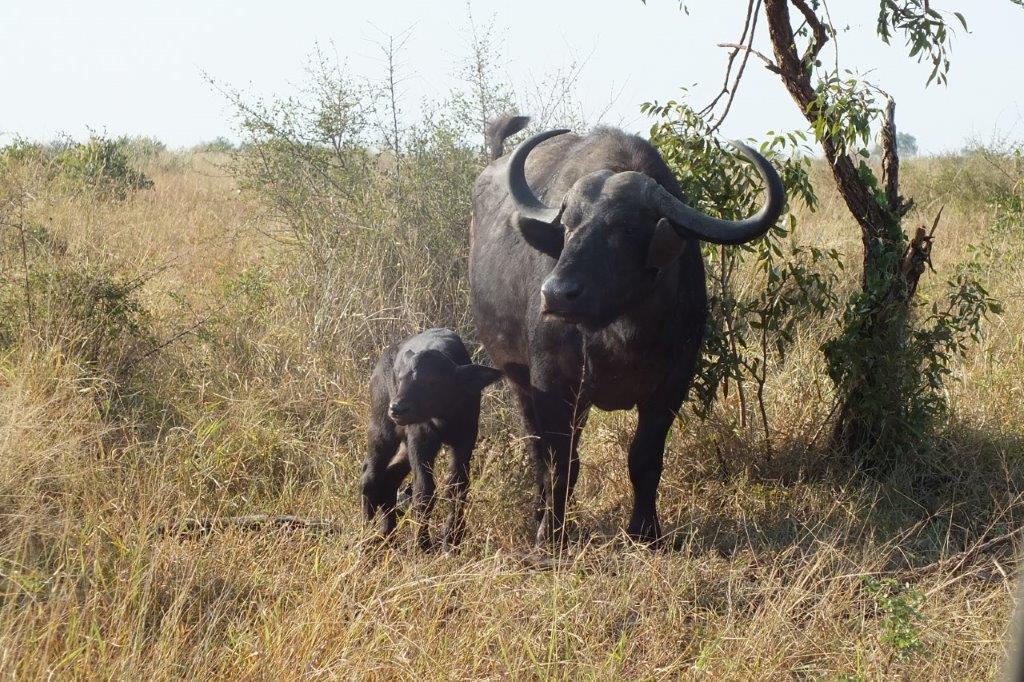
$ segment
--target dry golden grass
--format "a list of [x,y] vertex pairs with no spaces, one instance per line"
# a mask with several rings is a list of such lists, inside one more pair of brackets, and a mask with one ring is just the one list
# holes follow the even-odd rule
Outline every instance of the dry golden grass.
[[[623,455],[633,417],[623,413],[594,415],[582,448],[584,465],[573,513],[579,541],[550,561],[529,556],[529,469],[506,395],[489,393],[486,425],[475,461],[467,544],[459,554],[419,555],[404,542],[389,550],[372,547],[359,519],[357,481],[362,447],[363,377],[309,354],[286,287],[289,249],[264,236],[264,218],[210,158],[163,159],[147,169],[156,186],[120,204],[41,190],[26,204],[26,218],[64,246],[31,256],[28,268],[107,268],[125,278],[148,276],[137,292],[152,338],[96,342],[91,330],[62,313],[59,286],[34,288],[35,318],[0,354],[0,672],[16,678],[420,678],[985,679],[997,674],[1003,661],[1015,566],[1010,550],[969,563],[916,571],[1022,520],[1024,417],[1019,396],[1024,365],[1021,259],[1024,234],[991,236],[992,213],[983,200],[949,195],[963,180],[938,182],[939,160],[910,167],[907,180],[928,214],[948,203],[925,296],[937,295],[942,277],[968,257],[968,244],[985,241],[998,251],[983,271],[989,290],[1007,306],[949,383],[951,421],[916,463],[881,482],[858,475],[809,442],[822,417],[815,392],[824,380],[817,345],[829,322],[809,330],[770,387],[769,400],[780,451],[771,466],[760,462],[759,435],[690,419],[672,437],[661,497],[664,523],[675,530],[674,549],[655,552],[629,545],[618,531],[631,495]],[[344,528],[338,535],[226,531],[196,538],[161,537],[152,530],[170,518],[256,512],[332,517]],[[860,243],[849,219],[822,176],[823,209],[803,218],[802,239],[856,253]],[[16,299],[25,265],[13,241],[4,241],[4,285]],[[204,320],[201,326],[139,362],[133,359]],[[871,578],[895,577],[896,585],[871,590]],[[920,596],[919,618],[898,612]]]

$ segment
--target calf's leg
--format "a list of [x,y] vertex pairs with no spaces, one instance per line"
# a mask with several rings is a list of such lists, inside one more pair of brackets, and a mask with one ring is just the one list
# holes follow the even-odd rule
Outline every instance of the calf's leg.
[[429,530],[429,518],[436,501],[436,486],[433,466],[442,442],[430,426],[417,426],[408,428],[407,436],[408,456],[413,475],[413,492],[412,507],[416,528],[416,539],[420,549],[427,550],[432,546]]
[[365,519],[370,523],[379,512],[380,518],[380,531],[385,536],[389,535],[395,528],[397,521],[397,491],[402,481],[409,472],[409,466],[405,445],[391,422],[371,429],[367,456],[364,461],[361,482],[362,500]]
[[449,548],[455,548],[461,543],[465,533],[465,507],[467,502],[470,479],[470,465],[473,449],[473,444],[459,444],[452,447],[452,462],[448,488],[451,499],[451,508],[443,536],[444,545]]

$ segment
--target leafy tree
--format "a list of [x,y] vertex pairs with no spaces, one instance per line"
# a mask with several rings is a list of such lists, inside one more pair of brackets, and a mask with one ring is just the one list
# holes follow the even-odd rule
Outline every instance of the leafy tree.
[[919,152],[918,144],[916,137],[908,133],[898,132],[896,139],[897,151],[900,156],[916,156]]
[[[908,133],[901,132],[897,132],[896,139],[896,146],[897,152],[900,158],[917,156],[919,152],[918,144],[916,137]],[[876,144],[872,150],[873,155],[880,156],[885,152],[880,144]]]
[[[900,194],[898,133],[895,123],[895,100],[875,86],[839,66],[838,58],[823,60],[823,51],[836,41],[838,30],[824,0],[749,0],[740,42],[722,46],[730,48],[723,90],[700,114],[709,121],[708,131],[715,132],[729,112],[751,55],[761,61],[789,92],[824,153],[841,196],[860,228],[863,247],[863,268],[859,290],[846,302],[841,329],[823,347],[838,397],[833,442],[870,464],[881,464],[912,449],[924,428],[944,407],[940,388],[951,359],[978,330],[982,317],[999,307],[967,271],[950,280],[946,297],[926,309],[914,299],[920,278],[929,265],[937,216],[930,231],[922,226],[911,236],[904,231],[903,222],[914,203]],[[876,31],[882,42],[903,38],[910,58],[929,66],[927,83],[946,83],[950,66],[949,51],[954,32],[968,25],[962,12],[940,12],[927,0],[880,0]],[[761,16],[768,29],[773,55],[765,55],[753,47]],[[873,130],[878,129],[882,158],[880,173],[868,163]],[[1024,0],[1008,0],[1023,7]]]
[[[692,407],[700,417],[707,418],[717,393],[736,396],[735,422],[742,429],[762,429],[765,459],[773,455],[773,432],[764,393],[773,370],[784,363],[802,325],[835,309],[839,253],[835,251],[797,245],[792,237],[797,227],[796,215],[788,212],[764,238],[736,248],[703,244],[708,276],[709,314],[701,365],[694,382]],[[649,137],[678,178],[688,202],[704,211],[730,219],[741,219],[756,211],[761,202],[759,180],[751,165],[741,161],[714,139],[710,123],[685,103],[670,101],[664,104],[644,103],[642,111],[656,118]],[[779,170],[791,207],[796,201],[813,208],[818,202],[808,175],[811,161],[803,132],[769,133],[759,149]]]
[[197,144],[192,151],[215,153],[231,153],[238,150],[237,145],[229,139],[223,136],[217,136],[211,140]]

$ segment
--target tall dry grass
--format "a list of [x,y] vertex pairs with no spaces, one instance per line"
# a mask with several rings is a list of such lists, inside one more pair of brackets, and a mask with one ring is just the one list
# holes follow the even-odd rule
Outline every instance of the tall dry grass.
[[[410,231],[394,241],[364,233],[314,275],[296,243],[282,238],[277,215],[239,190],[217,155],[163,153],[144,166],[155,187],[118,202],[60,190],[30,176],[6,178],[2,258],[0,347],[0,670],[10,677],[107,678],[674,678],[985,679],[997,673],[1004,655],[1019,543],[960,565],[940,562],[1024,520],[1021,400],[1024,226],[999,202],[1008,182],[981,157],[918,160],[906,167],[907,193],[919,197],[922,223],[947,204],[924,297],[936,295],[943,276],[975,258],[988,288],[1007,308],[955,369],[949,423],[914,462],[877,481],[848,469],[815,439],[825,378],[818,348],[834,319],[804,327],[794,353],[769,384],[768,405],[779,446],[775,462],[761,462],[758,433],[738,429],[726,418],[727,402],[708,423],[688,418],[672,434],[661,498],[663,521],[673,532],[673,549],[655,553],[629,544],[619,531],[630,496],[624,453],[635,417],[628,413],[594,414],[582,447],[583,469],[573,511],[576,542],[562,555],[541,562],[529,555],[529,467],[513,412],[502,392],[488,394],[485,426],[474,463],[468,540],[461,553],[422,555],[403,542],[388,550],[372,549],[359,517],[357,481],[363,443],[366,374],[381,336],[440,321],[474,336],[463,305],[465,242],[458,243],[463,197],[441,197],[415,210],[450,225],[442,237]],[[171,518],[257,512],[334,518],[342,531],[332,535],[230,531],[178,539],[153,532]],[[818,168],[821,211],[801,217],[800,240],[858,253],[858,233]],[[359,268],[382,257],[370,249],[387,249],[396,270],[385,274]]]

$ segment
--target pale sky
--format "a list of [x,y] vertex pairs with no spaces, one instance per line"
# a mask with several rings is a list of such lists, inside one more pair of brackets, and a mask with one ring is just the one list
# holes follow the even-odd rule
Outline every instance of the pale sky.
[[[259,95],[289,95],[303,79],[305,61],[317,44],[337,54],[353,74],[374,77],[384,71],[375,42],[385,35],[410,31],[402,59],[404,109],[454,88],[458,64],[467,53],[465,0],[293,0],[289,2],[256,0],[2,0],[0,14],[0,143],[16,134],[43,140],[62,132],[81,137],[90,128],[110,134],[146,134],[178,147],[233,133],[230,107],[202,76],[204,72],[223,84]],[[576,59],[586,59],[578,93],[591,119],[611,105],[603,121],[644,132],[651,123],[638,112],[640,102],[676,97],[681,86],[690,86],[694,103],[703,103],[720,88],[726,51],[714,45],[739,39],[743,0],[687,0],[688,16],[674,0],[553,0],[471,0],[477,24],[494,20],[505,56],[503,70],[512,84],[520,86]],[[1024,139],[1023,9],[1005,0],[933,0],[938,9],[961,9],[971,29],[955,38],[950,86],[924,88],[928,69],[907,59],[902,44],[885,47],[873,33],[878,0],[831,0],[835,24],[851,28],[839,37],[843,64],[864,72],[898,99],[898,128],[916,136],[923,151],[956,150],[969,140],[1001,135]],[[775,77],[753,61],[723,133],[737,138],[802,126],[794,105]],[[760,48],[769,53],[763,16],[759,34]]]

